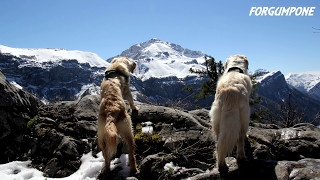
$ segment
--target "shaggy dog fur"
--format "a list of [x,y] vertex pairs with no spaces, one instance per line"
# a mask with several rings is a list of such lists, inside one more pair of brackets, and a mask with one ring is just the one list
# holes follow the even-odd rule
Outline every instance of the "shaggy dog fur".
[[132,74],[137,64],[132,59],[124,57],[119,57],[114,59],[113,60],[110,65],[105,71],[112,71],[116,70],[122,74],[118,74],[114,75],[110,78],[104,79],[101,85],[101,100],[99,116],[98,121],[98,141],[100,149],[102,150],[105,161],[105,166],[102,172],[104,173],[110,171],[110,161],[112,157],[116,152],[117,148],[118,134],[119,133],[121,137],[127,145],[129,150],[129,157],[131,174],[137,171],[135,155],[134,154],[135,150],[135,146],[131,119],[126,110],[126,106],[124,101],[122,97],[128,100],[130,106],[132,110],[138,110],[134,104],[132,96],[129,90],[129,81],[130,71]]
[[230,57],[226,60],[225,67],[225,72],[220,78],[218,82],[214,101],[210,110],[209,115],[214,124],[214,130],[217,140],[216,146],[217,150],[216,155],[217,162],[220,173],[226,174],[228,172],[228,168],[225,162],[225,157],[233,151],[233,147],[237,145],[237,159],[238,163],[246,159],[244,151],[244,141],[248,128],[250,115],[249,98],[252,86],[250,77],[247,75],[248,63],[247,57],[242,55],[235,55]]

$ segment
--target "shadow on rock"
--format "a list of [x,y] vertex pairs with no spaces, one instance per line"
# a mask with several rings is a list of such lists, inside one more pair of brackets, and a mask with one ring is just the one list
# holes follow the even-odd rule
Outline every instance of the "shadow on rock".
[[277,161],[255,160],[248,161],[244,163],[239,167],[235,166],[236,161],[234,158],[228,163],[232,165],[230,166],[228,174],[222,175],[221,176],[217,168],[215,168],[209,172],[202,173],[188,179],[192,180],[196,180],[215,179],[227,179],[231,180],[242,179],[257,179],[264,180],[262,179],[270,180],[277,179],[275,168],[277,165]]

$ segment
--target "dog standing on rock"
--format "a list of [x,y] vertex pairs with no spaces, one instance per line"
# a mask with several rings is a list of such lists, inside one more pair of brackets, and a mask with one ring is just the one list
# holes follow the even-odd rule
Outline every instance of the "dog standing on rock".
[[234,147],[237,145],[237,159],[238,163],[246,159],[244,149],[244,142],[250,119],[249,97],[251,92],[252,85],[250,77],[247,75],[248,65],[247,57],[242,55],[232,55],[226,61],[224,74],[220,78],[218,82],[214,101],[211,108],[209,115],[214,124],[214,131],[217,139],[216,146],[216,158],[220,174],[228,174],[228,168],[225,162],[226,156],[232,152]]
[[130,72],[133,73],[136,67],[136,62],[130,58],[124,57],[119,57],[112,60],[111,64],[106,70],[105,74],[105,78],[101,85],[101,100],[99,116],[98,121],[98,142],[99,146],[102,151],[105,161],[105,166],[102,173],[109,172],[110,170],[110,160],[117,150],[118,133],[127,145],[129,150],[129,158],[131,174],[137,172],[136,161],[134,153],[135,153],[135,147],[134,138],[131,119],[126,110],[126,106],[124,101],[122,97],[128,100],[130,106],[133,111],[137,111],[138,109],[134,104],[133,99],[131,93],[129,89],[129,80]]

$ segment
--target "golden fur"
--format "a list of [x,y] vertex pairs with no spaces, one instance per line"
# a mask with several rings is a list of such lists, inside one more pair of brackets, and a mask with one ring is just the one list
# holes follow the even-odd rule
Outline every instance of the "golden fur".
[[[135,147],[134,138],[131,119],[126,110],[126,106],[123,97],[128,100],[130,106],[132,110],[138,110],[134,104],[132,96],[129,89],[129,78],[127,80],[124,76],[118,75],[111,78],[104,79],[101,85],[101,100],[99,116],[98,121],[98,143],[101,150],[102,150],[105,161],[105,167],[102,172],[106,172],[110,171],[110,161],[112,157],[116,152],[117,148],[118,133],[127,145],[129,150],[129,154],[130,168],[132,173],[137,172],[136,162],[134,153],[135,151]],[[132,59],[125,57],[119,57],[114,59],[106,70],[117,70],[128,76],[135,70],[136,64]]]
[[[215,98],[210,111],[209,115],[214,124],[214,131],[217,139],[216,148],[217,148],[216,155],[217,162],[220,173],[228,173],[228,168],[225,162],[225,157],[232,152],[233,148],[237,145],[237,157],[238,163],[245,159],[244,146],[244,142],[250,119],[250,115],[249,98],[252,86],[250,77],[247,75],[248,63],[247,57],[242,55],[235,55],[228,58],[225,64],[225,71],[218,81]],[[243,74],[238,72],[232,71],[228,72],[231,67],[239,67],[243,72]]]

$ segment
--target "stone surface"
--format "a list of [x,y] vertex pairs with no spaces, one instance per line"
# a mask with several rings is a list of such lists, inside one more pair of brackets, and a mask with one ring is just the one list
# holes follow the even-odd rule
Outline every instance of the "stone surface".
[[0,143],[2,148],[0,148],[0,163],[4,163],[10,161],[16,160],[17,156],[21,156],[29,147],[26,135],[28,134],[27,123],[37,112],[37,109],[41,106],[41,102],[33,95],[21,89],[16,88],[15,86],[8,82],[5,76],[4,76],[0,70]]

